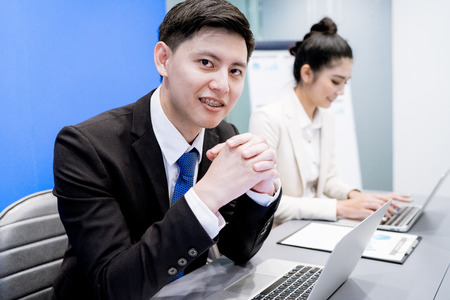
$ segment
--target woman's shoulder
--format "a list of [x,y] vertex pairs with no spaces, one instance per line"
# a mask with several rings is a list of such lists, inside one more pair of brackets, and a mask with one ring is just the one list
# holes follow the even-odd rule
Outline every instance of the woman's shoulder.
[[265,114],[269,115],[274,116],[274,115],[279,116],[285,113],[287,111],[288,113],[291,109],[292,98],[290,94],[286,94],[282,97],[274,100],[266,104],[255,109],[254,114]]

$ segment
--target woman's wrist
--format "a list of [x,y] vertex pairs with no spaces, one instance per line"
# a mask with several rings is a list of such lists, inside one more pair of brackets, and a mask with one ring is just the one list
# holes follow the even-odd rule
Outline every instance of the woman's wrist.
[[348,199],[350,199],[356,197],[360,194],[361,194],[361,191],[357,189],[353,189],[348,193],[347,198]]

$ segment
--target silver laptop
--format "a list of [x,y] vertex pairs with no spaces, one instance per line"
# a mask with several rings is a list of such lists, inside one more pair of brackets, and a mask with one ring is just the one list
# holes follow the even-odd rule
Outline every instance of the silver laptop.
[[268,259],[258,265],[255,269],[232,284],[208,297],[207,299],[294,299],[323,300],[329,298],[348,278],[352,272],[385,213],[391,201],[388,202],[356,226],[337,243],[324,266],[313,265],[278,259]]
[[411,204],[403,205],[401,209],[395,214],[388,217],[383,218],[377,229],[392,231],[402,232],[406,232],[410,230],[423,213],[425,208],[430,202],[443,182],[450,172],[450,169],[440,177],[437,183],[434,187],[431,193],[426,200],[423,205],[417,205]]

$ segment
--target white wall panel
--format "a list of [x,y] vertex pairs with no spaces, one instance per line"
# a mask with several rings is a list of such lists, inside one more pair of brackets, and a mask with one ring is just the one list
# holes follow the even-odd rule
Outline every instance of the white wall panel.
[[[428,194],[439,177],[443,173],[450,167],[450,18],[448,18],[450,10],[450,1],[442,0],[392,0],[392,29],[393,99],[393,144],[394,190],[417,194]],[[450,196],[450,180],[446,180],[438,194]]]

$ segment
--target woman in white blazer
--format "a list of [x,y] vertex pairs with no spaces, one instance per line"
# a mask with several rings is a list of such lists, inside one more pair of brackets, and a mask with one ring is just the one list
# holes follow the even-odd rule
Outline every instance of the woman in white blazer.
[[[408,196],[395,193],[383,194],[368,194],[346,184],[338,178],[334,147],[334,126],[332,113],[327,109],[339,94],[343,94],[345,85],[351,76],[353,65],[352,50],[345,40],[337,34],[336,24],[330,18],[325,18],[312,27],[310,32],[290,49],[290,53],[296,57],[293,72],[297,85],[281,99],[255,111],[251,116],[249,130],[254,133],[266,136],[269,145],[277,152],[277,166],[283,189],[283,195],[275,216],[275,222],[279,224],[290,219],[313,219],[336,220],[338,216],[357,219],[363,219],[390,199],[409,201]],[[389,213],[394,213],[394,208],[390,207]]]

